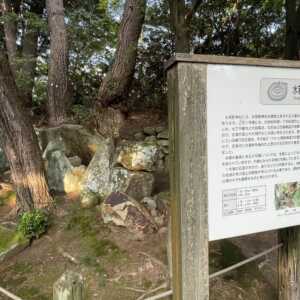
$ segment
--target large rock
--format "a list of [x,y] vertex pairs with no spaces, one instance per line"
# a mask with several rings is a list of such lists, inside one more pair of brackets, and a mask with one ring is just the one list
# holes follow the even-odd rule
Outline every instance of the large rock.
[[68,159],[62,151],[58,150],[57,150],[53,152],[48,152],[47,157],[46,169],[47,173],[48,182],[50,190],[53,190],[59,192],[65,192],[64,181],[66,174],[72,171],[72,166]]
[[81,125],[65,124],[57,127],[47,128],[39,128],[35,130],[38,136],[40,146],[43,152],[51,141],[52,142],[57,145],[59,142],[63,144],[65,154],[69,157],[74,156],[78,156],[83,160],[84,164],[88,164],[96,152],[98,146],[102,144],[105,140],[103,137],[95,133],[92,133],[82,126]]
[[154,184],[154,174],[147,172],[137,172],[128,170],[121,167],[117,167],[112,170],[111,181],[112,185],[111,190],[113,192],[123,192],[135,199],[138,200],[151,196],[153,190]]
[[96,121],[96,125],[97,131],[98,132],[103,136],[107,138],[118,138],[125,123],[125,119],[124,115],[119,109],[109,108],[101,108],[97,110],[97,113],[95,117]]
[[127,227],[130,232],[137,233],[142,233],[142,234],[157,231],[157,226],[151,216],[145,208],[132,198],[125,194],[117,192],[113,192],[105,199],[101,206],[101,211],[104,223],[112,223],[119,226]]
[[98,145],[98,149],[88,167],[82,183],[82,189],[81,191],[82,197],[87,197],[85,196],[90,195],[97,194],[100,198],[104,198],[110,194],[111,188],[111,181],[110,183],[114,151],[114,145],[112,139],[108,139],[100,145]]
[[120,145],[117,151],[117,162],[121,164],[124,167],[130,170],[135,171],[153,171],[158,158],[159,149],[156,143],[148,142],[136,142],[132,143],[124,143]]
[[60,137],[56,138],[58,139],[52,140],[50,141],[46,147],[44,151],[42,156],[44,160],[48,160],[53,152],[57,151],[61,152],[65,154],[66,152],[66,147],[64,142],[62,138]]

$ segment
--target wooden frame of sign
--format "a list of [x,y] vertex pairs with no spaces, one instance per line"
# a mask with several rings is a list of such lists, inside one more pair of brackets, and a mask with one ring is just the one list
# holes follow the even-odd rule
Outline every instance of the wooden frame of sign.
[[[166,64],[168,83],[170,150],[170,167],[172,210],[172,265],[173,273],[172,278],[173,300],[209,300],[209,254],[208,247],[209,243],[208,232],[208,171],[207,146],[207,64],[238,65],[269,67],[296,68],[300,69],[300,63],[293,61],[213,56],[178,54]],[[279,300],[293,300],[300,299],[300,257],[298,249],[300,245],[300,231],[296,226],[288,229],[280,230],[280,239],[284,244],[280,252],[279,267]]]

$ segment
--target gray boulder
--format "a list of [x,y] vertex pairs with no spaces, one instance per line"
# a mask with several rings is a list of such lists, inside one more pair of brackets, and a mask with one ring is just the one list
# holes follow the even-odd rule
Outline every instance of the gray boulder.
[[155,165],[158,158],[159,151],[159,147],[156,143],[146,142],[134,142],[132,143],[124,143],[118,147],[117,152],[117,162],[121,164],[124,167],[129,170],[136,171],[152,171],[155,169]]
[[110,194],[111,188],[111,184],[110,180],[113,160],[114,150],[114,145],[112,139],[106,139],[102,144],[98,146],[97,150],[92,160],[88,166],[86,173],[82,182],[81,193],[82,197],[86,197],[89,195],[97,194],[100,198],[104,198]]
[[135,199],[138,200],[151,196],[153,190],[154,184],[154,174],[147,172],[137,172],[128,170],[121,167],[117,167],[112,170],[111,179],[112,186],[111,188],[111,192],[121,192],[125,193]]
[[72,170],[72,166],[68,159],[62,151],[58,150],[52,152],[48,152],[47,155],[46,169],[49,187],[52,190],[59,192],[65,192],[64,180],[67,173],[70,173]]
[[46,128],[39,128],[35,130],[38,136],[40,146],[43,152],[52,140],[57,145],[58,141],[62,143],[64,148],[63,150],[68,157],[77,156],[81,158],[85,164],[89,163],[96,152],[99,145],[101,145],[105,140],[100,134],[92,133],[82,126],[80,125],[68,124],[64,124],[58,127]]

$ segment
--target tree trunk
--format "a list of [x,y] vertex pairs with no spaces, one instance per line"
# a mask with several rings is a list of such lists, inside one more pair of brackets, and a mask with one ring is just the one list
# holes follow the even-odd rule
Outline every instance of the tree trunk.
[[184,0],[169,0],[170,12],[170,16],[171,22],[175,36],[175,52],[178,53],[189,53],[191,49],[191,36],[189,26],[189,22],[191,18],[186,18],[187,14],[187,10],[186,5]]
[[[285,5],[286,7],[286,37],[285,54],[285,58],[290,59],[299,59],[299,44],[300,26],[299,22],[300,12],[299,1],[297,0],[288,0]],[[298,10],[297,7],[297,3],[298,5]]]
[[34,208],[52,208],[53,201],[48,191],[48,187],[45,175],[43,162],[38,144],[37,138],[29,117],[21,101],[17,92],[17,88],[11,72],[10,68],[7,68],[8,62],[5,54],[1,51],[0,56],[0,124],[2,135],[2,141],[4,150],[9,162],[13,180],[17,194],[17,205],[18,213],[30,210]]
[[127,95],[135,69],[138,42],[145,16],[146,0],[126,0],[122,20],[119,31],[117,49],[114,62],[111,70],[104,79],[101,85],[98,98],[104,107],[121,102]]
[[[18,54],[17,47],[17,22],[16,18],[20,12],[20,1],[2,0],[4,17],[6,13],[6,18],[4,23],[5,43],[9,59],[9,63],[16,82],[20,79],[22,79],[22,83],[19,87],[20,96],[28,108],[32,105],[32,91],[34,83],[34,79],[36,64],[38,34],[39,34],[36,28],[31,28],[28,24],[23,28],[22,51],[23,52]],[[30,4],[30,12],[41,16],[45,5],[45,1],[39,1]],[[14,17],[12,13],[16,13]]]
[[70,95],[68,91],[68,58],[67,35],[64,17],[64,9],[63,0],[46,0],[46,3],[48,15],[48,21],[50,33],[50,57],[48,77],[48,104],[47,102],[49,123],[52,126],[57,126],[63,123],[66,119],[67,109],[70,104]]
[[3,15],[5,19],[3,26],[4,28],[5,42],[8,55],[9,63],[15,79],[17,75],[17,46],[16,42],[17,36],[17,22],[12,14],[13,13],[17,14],[19,10],[20,5],[20,1],[6,0],[2,0],[2,5]]
[[279,300],[300,300],[300,251],[299,253],[300,246],[300,226],[294,227],[283,229],[279,231],[279,240],[283,245],[279,252],[278,272],[279,276],[278,280],[279,290]]
[[[31,27],[28,23],[25,29],[22,48],[22,65],[20,69],[21,75],[25,82],[20,89],[21,97],[28,107],[32,106],[32,92],[34,84],[35,72],[36,66],[37,50],[37,46],[39,33],[37,29]],[[38,1],[31,4],[30,12],[35,14],[40,17],[42,16],[45,5],[45,1]]]

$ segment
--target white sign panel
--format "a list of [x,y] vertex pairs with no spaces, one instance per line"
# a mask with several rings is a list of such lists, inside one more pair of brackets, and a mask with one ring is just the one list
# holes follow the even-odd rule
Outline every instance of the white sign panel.
[[207,65],[207,82],[208,170],[209,239],[214,240],[297,225],[300,225],[300,71],[296,69],[230,65]]

